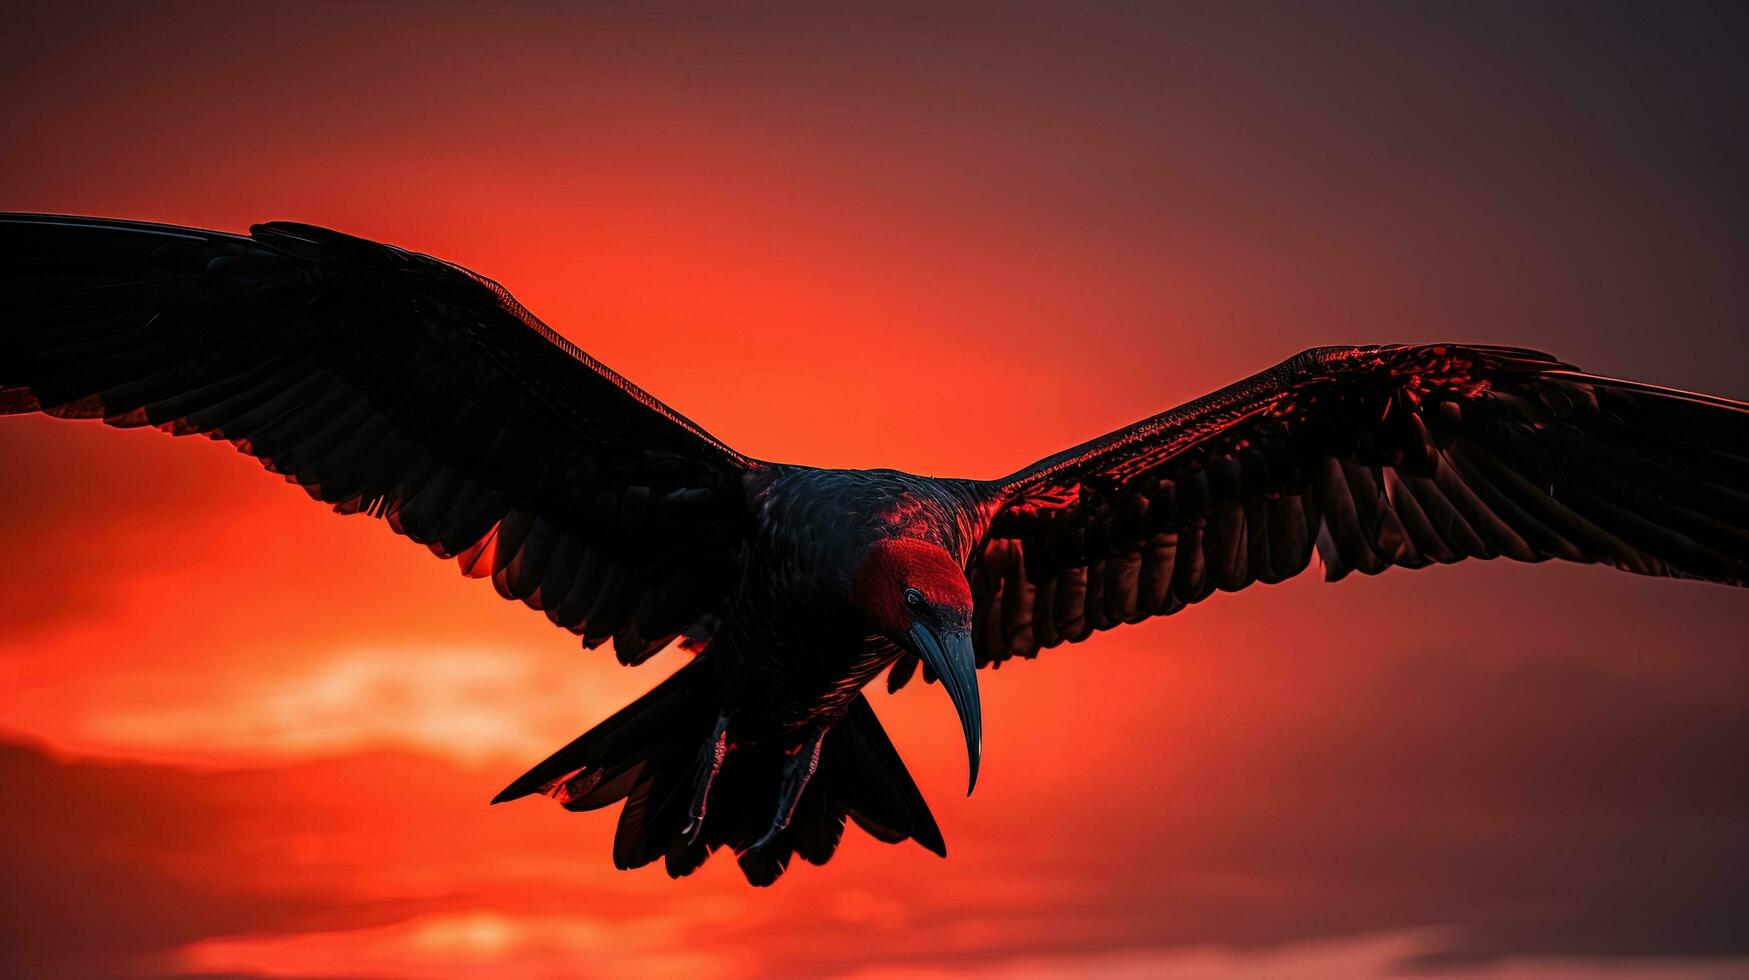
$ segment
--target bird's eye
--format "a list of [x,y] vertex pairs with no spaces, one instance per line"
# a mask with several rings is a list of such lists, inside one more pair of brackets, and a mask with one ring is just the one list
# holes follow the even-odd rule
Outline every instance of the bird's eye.
[[904,600],[908,606],[915,607],[921,607],[924,603],[924,598],[921,592],[914,588],[907,588],[904,594]]

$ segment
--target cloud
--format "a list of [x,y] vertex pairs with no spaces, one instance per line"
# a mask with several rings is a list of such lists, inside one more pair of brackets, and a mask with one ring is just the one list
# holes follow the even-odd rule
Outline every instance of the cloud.
[[[1574,663],[1511,664],[1434,650],[1399,654],[1336,704],[1308,704],[1247,741],[1243,732],[1266,722],[1243,712],[1175,745],[1175,762],[1148,767],[1146,746],[1116,746],[1075,779],[999,779],[974,807],[939,798],[951,860],[854,836],[826,869],[804,868],[767,892],[749,890],[723,860],[678,883],[653,870],[617,873],[606,857],[612,814],[568,814],[543,804],[484,806],[508,773],[404,753],[371,752],[230,772],[187,772],[161,766],[67,762],[21,746],[0,751],[5,892],[26,927],[0,968],[30,975],[77,975],[149,968],[197,973],[534,977],[617,974],[929,976],[951,970],[994,975],[1320,975],[1321,964],[1354,964],[1363,975],[1403,971],[1536,977],[1701,978],[1747,966],[1749,793],[1730,748],[1749,744],[1749,718],[1732,699],[1655,686]],[[368,659],[308,677],[379,699],[386,674]],[[308,704],[350,705],[351,694]]]
[[[1243,702],[1193,719],[1204,731],[1160,725],[1149,743],[1101,745],[1080,775],[1064,778],[1042,769],[991,783],[992,795],[946,819],[951,859],[938,868],[857,869],[840,888],[809,891],[809,911],[791,921],[786,942],[766,950],[775,970],[808,973],[896,967],[956,970],[1030,958],[1095,957],[1143,949],[1150,956],[1203,947],[1248,953],[1361,935],[1416,936],[1380,960],[1382,971],[1478,973],[1508,964],[1524,976],[1543,968],[1573,976],[1585,962],[1626,975],[1658,976],[1682,962],[1716,959],[1741,970],[1749,953],[1749,789],[1736,756],[1749,741],[1749,713],[1729,694],[1644,684],[1631,675],[1569,661],[1503,661],[1474,652],[1431,650],[1380,653],[1372,680],[1332,696],[1300,675],[1280,680],[1301,687],[1301,708],[1270,716]],[[1038,716],[1039,744],[1066,737],[1086,704],[1065,688],[1068,721]],[[1131,677],[1140,666],[1126,657],[1106,666]],[[1008,751],[1030,759],[1043,752],[1029,743]],[[869,899],[849,902],[849,881]],[[811,890],[818,875],[795,881]]]
[[61,762],[29,746],[0,745],[0,824],[7,831],[0,852],[0,892],[6,931],[0,946],[0,974],[46,978],[127,975],[156,970],[172,950],[205,936],[235,933],[271,933],[333,926],[342,922],[370,924],[405,916],[417,901],[364,901],[341,890],[278,874],[274,842],[285,839],[295,819],[275,816],[273,797],[248,776],[191,774],[161,767]]
[[[945,980],[950,977],[977,980],[1038,980],[1056,977],[1074,977],[1083,980],[1323,980],[1334,977],[1379,977],[1401,973],[1401,964],[1442,941],[1438,930],[1416,930],[1351,938],[1293,944],[1279,948],[1245,951],[1217,948],[1162,949],[1145,948],[1079,955],[1021,957],[984,964],[960,964],[953,967],[878,967],[846,973],[848,980]],[[1591,959],[1502,963],[1491,967],[1485,973],[1487,980],[1726,980],[1739,976],[1749,964],[1742,960],[1646,961],[1603,963]]]
[[509,647],[371,647],[276,658],[270,650],[204,681],[199,697],[120,705],[91,721],[84,735],[90,744],[150,755],[224,761],[321,758],[366,749],[403,749],[474,765],[489,759],[508,758],[533,763],[639,694],[687,656],[671,651],[640,676],[621,671],[617,676],[579,670],[573,659],[552,651],[530,651]]
[[600,975],[628,978],[686,977],[707,980],[756,976],[759,956],[750,949],[710,948],[692,941],[685,915],[651,915],[633,923],[594,915],[585,910],[561,914],[508,914],[493,909],[419,916],[390,926],[296,936],[206,940],[186,948],[177,958],[178,966],[191,971],[261,968],[320,977],[346,972],[474,980],[531,980]]
[[[799,870],[769,892],[747,889],[724,860],[679,883],[654,871],[615,873],[607,856],[611,814],[565,814],[542,802],[488,808],[483,802],[512,772],[381,750],[230,772],[59,760],[27,746],[0,750],[0,823],[10,836],[3,874],[23,942],[8,943],[0,971],[53,978],[141,970],[428,977],[545,977],[578,972],[722,975],[983,971],[995,977],[1160,970],[1316,975],[1315,963],[1364,963],[1368,972],[1508,969],[1507,977],[1578,977],[1589,963],[1611,977],[1688,978],[1749,965],[1749,791],[1738,764],[1749,720],[1732,699],[1567,662],[1503,663],[1444,650],[1397,654],[1340,697],[1268,720],[1240,710],[1196,719],[1203,735],[1178,732],[1169,766],[1138,744],[1111,747],[1073,779],[996,780],[975,807],[937,796],[953,859],[852,837],[832,866]],[[345,711],[400,701],[403,724],[456,711],[460,738],[477,731],[466,707],[409,678],[416,657],[386,652],[310,665],[292,703],[326,733],[291,754],[388,736],[345,725]],[[447,689],[531,683],[452,650],[435,657]],[[210,727],[205,737],[254,737],[276,754],[290,737],[276,720],[255,734]],[[879,704],[890,715],[940,706],[923,696]],[[454,756],[452,741],[435,731],[422,746]]]
[[464,770],[441,760],[379,751],[297,764],[226,771],[189,771],[158,765],[67,760],[30,746],[0,743],[0,825],[6,828],[0,859],[0,975],[51,978],[164,975],[451,976],[564,976],[585,959],[616,975],[743,975],[748,954],[729,948],[687,949],[686,934],[700,924],[742,918],[747,888],[720,876],[707,894],[652,892],[653,880],[618,874],[586,826],[549,807],[491,808],[485,802],[504,774]]

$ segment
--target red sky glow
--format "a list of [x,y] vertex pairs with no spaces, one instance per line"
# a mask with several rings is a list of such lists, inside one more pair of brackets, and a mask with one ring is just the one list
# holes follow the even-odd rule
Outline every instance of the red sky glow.
[[[1428,970],[1508,979],[1749,977],[1749,667],[1743,594],[1586,568],[1476,563],[1325,585],[1314,576],[1234,595],[985,675],[984,771],[966,800],[963,739],[938,687],[870,698],[936,812],[950,858],[850,833],[837,859],[757,891],[720,855],[688,880],[611,867],[611,813],[571,814],[539,802],[487,807],[502,784],[681,665],[679,650],[631,671],[365,518],[340,519],[221,444],[35,417],[0,422],[0,971],[9,976],[523,977],[1330,977]],[[0,208],[127,217],[230,230],[277,218],[319,224],[441,256],[497,279],[556,330],[746,454],[764,459],[989,478],[1237,379],[1314,344],[1457,340],[1543,348],[1595,372],[1749,397],[1748,86],[1736,12],[1349,4],[1318,8],[1174,4],[1140,12],[1023,5],[869,10],[561,5],[200,5],[12,7],[0,91]]]

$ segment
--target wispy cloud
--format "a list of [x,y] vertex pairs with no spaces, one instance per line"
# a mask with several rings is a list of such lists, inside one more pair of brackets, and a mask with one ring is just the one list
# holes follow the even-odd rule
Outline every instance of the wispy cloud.
[[[1575,666],[1504,668],[1433,650],[1415,654],[1416,670],[1384,670],[1345,703],[1340,726],[1316,710],[1277,719],[1268,738],[1244,743],[1240,716],[1177,743],[1178,759],[1127,785],[1119,808],[1070,780],[998,779],[970,806],[938,797],[952,860],[852,836],[830,867],[801,869],[770,890],[750,890],[721,859],[681,883],[652,870],[618,873],[607,859],[612,813],[568,814],[541,801],[491,808],[484,803],[516,766],[465,764],[475,757],[442,732],[419,736],[420,754],[381,749],[390,735],[346,720],[357,699],[401,704],[397,722],[413,729],[454,712],[461,737],[477,731],[468,707],[407,677],[419,660],[411,651],[362,651],[289,674],[296,713],[333,727],[315,740],[203,714],[177,740],[238,737],[278,764],[235,771],[185,771],[154,765],[60,761],[21,747],[0,754],[9,897],[27,909],[31,941],[10,955],[41,973],[78,974],[97,947],[113,962],[206,972],[284,971],[314,976],[836,975],[889,976],[1362,976],[1406,971],[1519,978],[1635,977],[1699,980],[1749,967],[1742,874],[1749,795],[1723,768],[1716,747],[1749,743],[1749,719],[1730,706],[1648,690],[1627,679]],[[482,666],[487,651],[439,651],[435,661],[450,686],[529,698],[522,669]],[[1101,781],[1148,764],[1119,746],[1086,778]],[[492,743],[502,752],[543,737],[536,727]],[[1416,711],[1438,693],[1442,711]],[[343,755],[309,760],[318,745]],[[125,939],[95,946],[106,929]]]
[[681,976],[703,980],[726,980],[757,975],[761,957],[751,948],[705,947],[694,941],[686,899],[679,900],[680,914],[654,914],[635,920],[597,918],[587,914],[517,914],[485,909],[420,916],[392,926],[292,936],[205,940],[185,948],[174,958],[177,966],[192,973],[273,971],[314,977],[368,975],[457,978],[461,980],[532,980],[599,975],[656,980]]
[[[1053,978],[1081,978],[1085,980],[1329,980],[1335,978],[1400,977],[1412,972],[1403,967],[1421,952],[1444,943],[1437,930],[1425,929],[1294,944],[1264,949],[1200,948],[1138,948],[1083,955],[1029,956],[984,963],[957,963],[950,966],[885,966],[854,970],[842,975],[848,980],[1049,980]],[[1469,970],[1453,969],[1435,973],[1444,980],[1473,976],[1493,980],[1735,980],[1749,970],[1749,958],[1680,960],[1654,959],[1610,963],[1591,959],[1550,959],[1531,961],[1507,961]]]
[[197,698],[118,707],[92,720],[85,732],[90,748],[125,748],[130,753],[231,762],[310,758],[381,748],[413,750],[471,765],[502,758],[536,761],[627,701],[687,655],[672,652],[639,677],[628,673],[604,681],[598,672],[581,671],[562,651],[491,648],[404,647],[343,649],[326,654],[306,654],[279,667],[271,650],[260,652],[257,667],[204,681]]

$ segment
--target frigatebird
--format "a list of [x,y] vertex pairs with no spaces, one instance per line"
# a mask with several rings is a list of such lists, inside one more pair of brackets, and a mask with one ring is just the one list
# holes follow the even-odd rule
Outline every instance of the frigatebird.
[[429,256],[298,223],[261,223],[246,236],[119,220],[14,213],[0,217],[0,414],[38,413],[226,440],[341,513],[370,515],[598,647],[610,640],[620,662],[636,665],[675,641],[697,654],[686,666],[510,784],[494,803],[542,792],[575,811],[622,802],[612,856],[621,869],[663,860],[670,875],[685,876],[726,845],[753,884],[775,881],[795,855],[818,865],[832,857],[849,819],[883,842],[910,840],[946,856],[940,829],[861,690],[884,671],[893,690],[918,673],[943,685],[961,721],[973,787],[982,749],[978,669],[1181,609],[1216,594],[1295,577],[1318,557],[1327,579],[1472,559],[1563,560],[1742,586],[1749,582],[1749,403],[1593,375],[1533,350],[1452,343],[1309,349],[1257,375],[994,480],[929,478],[891,470],[839,470],[766,462],[741,455],[550,330],[493,281]]

